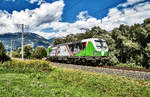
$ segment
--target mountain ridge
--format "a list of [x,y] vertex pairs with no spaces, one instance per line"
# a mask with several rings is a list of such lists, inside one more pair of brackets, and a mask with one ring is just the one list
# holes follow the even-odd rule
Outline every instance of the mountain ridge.
[[[0,41],[2,41],[6,49],[6,51],[10,51],[11,45],[11,40],[13,40],[13,50],[17,50],[20,46],[21,47],[22,34],[21,32],[17,32],[15,33],[8,33],[0,34]],[[29,32],[25,32],[24,35],[24,45],[30,44],[34,44],[34,48],[36,48],[38,46],[44,46],[46,48],[53,43],[51,42],[53,41],[48,41],[50,40],[46,39],[43,37],[37,34]]]

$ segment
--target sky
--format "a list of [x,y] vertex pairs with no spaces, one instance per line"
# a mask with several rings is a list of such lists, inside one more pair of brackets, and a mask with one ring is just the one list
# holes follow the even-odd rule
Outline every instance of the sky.
[[55,37],[63,37],[70,34],[83,33],[86,29],[90,29],[95,26],[99,26],[103,29],[110,31],[116,27],[118,27],[122,24],[128,25],[132,25],[136,23],[143,23],[143,20],[150,17],[150,0],[0,0],[0,34],[20,32],[21,28],[19,24],[25,24],[25,32],[30,32],[35,33],[44,37],[48,39]]

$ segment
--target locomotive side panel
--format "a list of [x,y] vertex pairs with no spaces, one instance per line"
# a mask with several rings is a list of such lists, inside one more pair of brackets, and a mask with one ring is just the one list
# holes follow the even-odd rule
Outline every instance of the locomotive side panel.
[[88,64],[92,65],[93,63],[100,64],[105,63],[108,59],[110,57],[106,57],[108,56],[108,48],[107,44],[105,40],[94,38],[90,38],[92,39],[85,39],[79,42],[69,43],[61,44],[54,47],[50,50],[50,53],[48,57],[47,56],[47,60],[53,61],[56,62],[70,63],[75,64]]
[[66,45],[62,45],[64,46],[59,46],[57,50],[57,56],[70,56],[69,50]]
[[49,54],[49,56],[56,56],[56,48],[55,48],[51,49],[51,50]]
[[106,41],[102,39],[92,38],[90,39],[85,39],[80,42],[69,43],[63,44],[56,46],[53,48],[52,49],[50,55],[51,56],[108,56],[108,47]]
[[94,56],[94,53],[95,49],[92,42],[88,42],[88,43],[85,49],[84,49],[80,52],[75,55],[76,56]]

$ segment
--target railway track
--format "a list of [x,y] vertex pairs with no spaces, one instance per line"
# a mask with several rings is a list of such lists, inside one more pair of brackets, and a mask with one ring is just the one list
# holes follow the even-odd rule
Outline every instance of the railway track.
[[132,71],[145,72],[150,72],[150,69],[140,69],[134,68],[124,67],[112,66],[98,66],[96,67],[103,68],[108,68],[112,69],[125,70]]
[[78,65],[72,64],[68,64],[60,63],[52,62],[51,61],[52,65],[59,67],[74,69],[83,70],[83,71],[92,72],[100,73],[105,74],[116,76],[119,76],[124,77],[137,79],[150,81],[150,70],[145,69],[141,69],[125,68],[121,67],[105,66],[96,66],[98,67],[88,66]]

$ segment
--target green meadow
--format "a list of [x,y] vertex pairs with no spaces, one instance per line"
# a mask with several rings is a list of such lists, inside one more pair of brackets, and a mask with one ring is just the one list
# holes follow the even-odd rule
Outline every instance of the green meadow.
[[150,95],[150,82],[148,81],[138,80],[125,78],[123,77],[119,77],[101,74],[91,73],[86,72],[78,70],[66,69],[55,67],[49,64],[51,63],[49,62],[39,60],[23,61],[16,60],[12,60],[12,61],[5,62],[0,64],[0,97],[149,97]]

